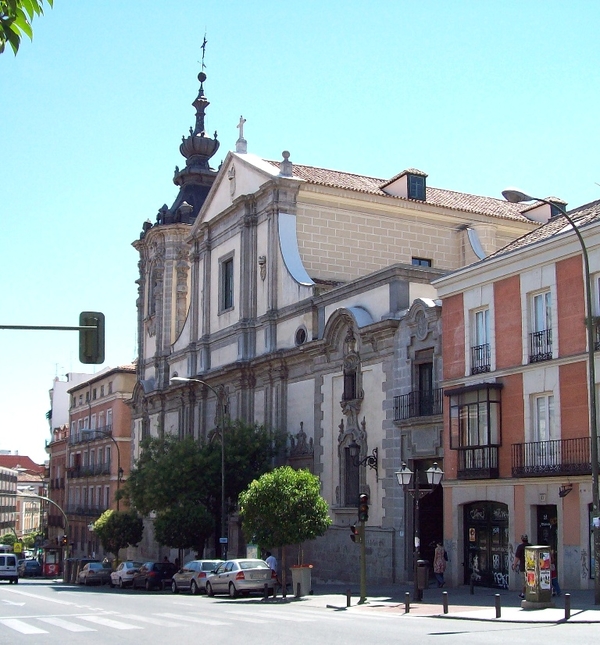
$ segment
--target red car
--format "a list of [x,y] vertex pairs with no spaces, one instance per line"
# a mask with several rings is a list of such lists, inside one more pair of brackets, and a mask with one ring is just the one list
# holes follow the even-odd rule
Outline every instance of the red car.
[[144,588],[148,591],[155,589],[163,589],[166,585],[170,587],[172,580],[172,576],[177,572],[177,568],[175,564],[168,562],[145,562],[133,576],[132,583],[132,588]]

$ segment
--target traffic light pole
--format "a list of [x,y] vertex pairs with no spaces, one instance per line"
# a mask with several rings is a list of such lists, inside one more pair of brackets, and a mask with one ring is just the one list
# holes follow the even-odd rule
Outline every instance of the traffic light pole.
[[366,593],[366,558],[365,521],[360,521],[359,531],[360,541],[360,599],[358,604],[363,604],[367,602]]

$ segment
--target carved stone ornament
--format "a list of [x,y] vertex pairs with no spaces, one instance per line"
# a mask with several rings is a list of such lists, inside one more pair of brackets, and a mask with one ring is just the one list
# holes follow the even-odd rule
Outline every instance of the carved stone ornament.
[[425,313],[420,309],[416,314],[415,318],[416,322],[416,335],[418,340],[423,341],[427,337],[428,331],[428,326]]
[[290,457],[311,456],[314,454],[314,450],[313,439],[308,437],[303,428],[303,422],[300,422],[300,431],[295,436],[290,434]]
[[227,173],[230,184],[229,185],[230,191],[230,195],[233,199],[236,191],[236,172],[235,167],[233,163]]
[[265,255],[261,255],[258,259],[259,271],[261,280],[264,281],[266,278],[266,257]]

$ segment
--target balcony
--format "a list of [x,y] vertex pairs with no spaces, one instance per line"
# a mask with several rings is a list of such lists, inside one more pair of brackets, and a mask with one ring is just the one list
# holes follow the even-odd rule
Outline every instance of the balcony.
[[104,505],[94,506],[72,505],[68,505],[66,508],[67,515],[73,515],[88,516],[99,517],[108,508]]
[[87,477],[110,474],[110,462],[104,462],[104,463],[81,466],[67,467],[67,477],[70,479],[82,478]]
[[84,428],[79,432],[70,434],[69,439],[69,444],[73,445],[81,443],[88,443],[92,441],[99,441],[107,439],[109,435],[112,436],[112,425],[107,425],[105,426],[93,429],[88,428]]
[[530,339],[529,356],[529,362],[532,363],[550,360],[552,359],[552,329],[541,330],[529,334]]
[[493,479],[499,477],[498,460],[498,446],[483,446],[471,448],[461,448],[458,452],[458,464],[457,479]]
[[436,389],[421,391],[414,391],[408,394],[394,397],[394,420],[399,421],[417,417],[436,415],[442,414],[443,408],[443,393],[441,388]]
[[589,437],[571,439],[540,441],[512,445],[511,450],[512,477],[568,476],[573,475],[582,475],[591,474],[591,459],[590,455],[591,441]]
[[471,347],[471,375],[489,372],[491,369],[490,346],[488,343],[477,346]]

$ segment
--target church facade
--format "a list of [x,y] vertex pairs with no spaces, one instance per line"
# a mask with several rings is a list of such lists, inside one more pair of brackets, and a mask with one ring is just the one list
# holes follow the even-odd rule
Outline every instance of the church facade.
[[[358,577],[358,546],[351,541],[349,527],[357,522],[357,497],[365,491],[370,497],[367,548],[369,579],[374,582],[404,581],[412,576],[412,504],[393,476],[403,461],[416,468],[436,462],[443,468],[441,377],[441,305],[431,281],[495,251],[538,226],[521,213],[522,207],[491,198],[428,187],[426,173],[410,168],[387,180],[295,163],[285,150],[280,161],[266,160],[248,151],[242,118],[235,150],[228,152],[218,170],[210,168],[210,160],[220,146],[216,136],[206,136],[204,77],[201,73],[195,125],[179,147],[187,166],[174,172],[180,191],[172,207],[161,207],[155,222],[146,222],[134,246],[139,253],[137,383],[132,401],[132,454],[136,458],[142,438],[167,433],[204,439],[214,428],[224,409],[229,418],[261,423],[288,434],[287,462],[318,474],[334,523],[325,536],[302,546],[304,561],[314,564],[313,575],[320,580],[352,582]],[[424,508],[426,541],[441,538],[443,485]],[[245,546],[234,517],[228,523],[229,556],[245,555]],[[140,546],[141,555],[151,555],[153,547],[149,536]],[[173,381],[173,377],[197,379],[209,384]]]

